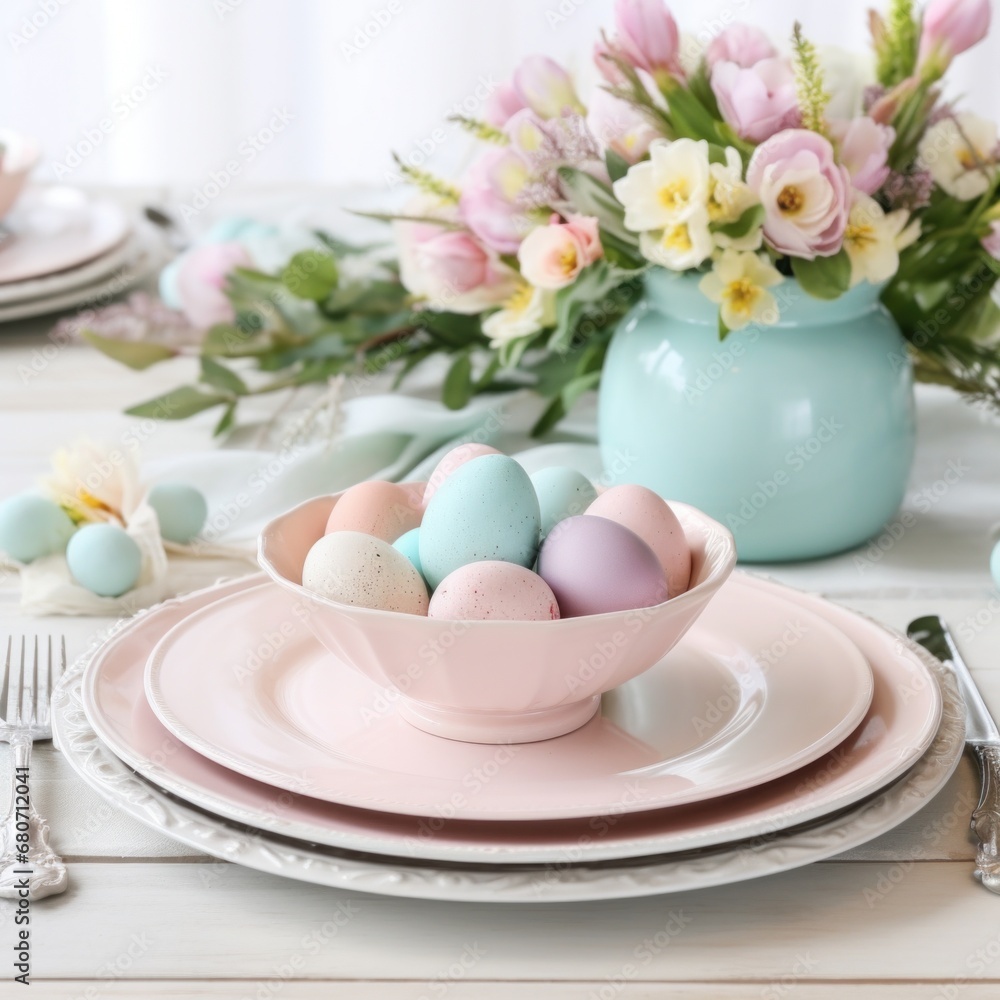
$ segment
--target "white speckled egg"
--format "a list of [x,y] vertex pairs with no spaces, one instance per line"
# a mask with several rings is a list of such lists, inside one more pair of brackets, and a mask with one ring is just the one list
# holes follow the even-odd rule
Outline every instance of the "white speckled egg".
[[117,525],[103,523],[84,525],[70,539],[66,552],[67,566],[77,583],[99,596],[117,597],[132,589],[139,580],[142,561],[141,551],[133,538]]
[[62,508],[52,500],[35,494],[26,493],[11,497],[0,503],[0,550],[19,562],[28,563],[40,557],[64,550],[75,529],[73,522]]
[[632,484],[623,484],[605,491],[591,504],[586,513],[611,520],[628,528],[649,545],[657,556],[667,576],[669,594],[672,598],[686,591],[690,583],[691,567],[691,554],[682,526],[666,501],[653,491],[645,487]]
[[543,540],[556,524],[568,517],[583,514],[597,497],[597,492],[590,480],[577,470],[569,467],[555,466],[538,471],[530,477],[538,498],[541,516],[541,536]]
[[409,560],[385,540],[356,531],[335,531],[320,538],[310,549],[303,564],[302,583],[307,589],[332,600],[360,607],[426,616],[428,604],[427,589],[420,574]]
[[497,455],[501,454],[498,450],[488,445],[471,442],[467,442],[452,449],[443,456],[434,469],[427,483],[423,496],[423,504],[425,508],[430,500],[448,478],[460,467],[473,459],[487,455]]
[[528,567],[533,566],[539,542],[540,516],[538,501],[528,473],[515,461],[504,455],[485,455],[467,462],[454,472],[431,498],[425,510],[419,541],[419,555],[424,575],[434,589],[454,570],[468,563],[491,560],[505,561]]
[[162,482],[153,486],[148,493],[147,501],[157,514],[162,538],[178,544],[187,544],[194,540],[203,529],[208,513],[207,503],[203,495],[195,488],[186,484],[177,482]]
[[330,513],[325,532],[348,531],[361,532],[384,540],[391,543],[420,524],[422,512],[420,505],[411,499],[407,491],[397,484],[384,481],[366,481],[353,486],[343,493]]
[[557,620],[560,616],[559,607],[552,590],[543,579],[527,568],[507,562],[495,561],[482,561],[460,567],[446,577],[435,591],[431,599],[428,612],[429,617],[459,621],[488,620],[540,621]]

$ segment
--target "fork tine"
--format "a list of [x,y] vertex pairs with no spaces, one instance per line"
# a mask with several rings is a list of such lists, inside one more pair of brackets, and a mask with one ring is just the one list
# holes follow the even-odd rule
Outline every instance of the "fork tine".
[[25,641],[22,635],[20,654],[20,660],[17,670],[17,681],[9,688],[7,704],[7,722],[16,726],[21,724],[21,711],[24,679]]
[[0,686],[0,713],[4,713],[0,717],[5,720],[9,719],[9,712],[7,712],[7,705],[9,694],[9,685],[12,651],[12,636],[8,637],[7,651],[3,669],[2,682]]
[[26,720],[31,726],[36,726],[38,722],[39,684],[39,645],[37,634],[34,638],[33,658],[31,680],[27,693],[28,701],[28,710],[26,714]]

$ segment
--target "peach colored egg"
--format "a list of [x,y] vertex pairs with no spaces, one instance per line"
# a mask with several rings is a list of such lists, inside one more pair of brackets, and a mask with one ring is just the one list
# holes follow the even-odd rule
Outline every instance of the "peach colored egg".
[[428,617],[460,621],[485,620],[546,621],[559,619],[560,611],[553,591],[543,579],[525,567],[502,561],[482,561],[465,565],[453,571],[442,581],[432,596],[428,611]]
[[649,545],[657,556],[666,574],[670,598],[688,590],[691,572],[691,554],[682,526],[668,503],[655,492],[645,487],[632,484],[623,484],[609,489],[599,495],[586,510],[587,514],[606,518],[627,527]]
[[496,449],[488,445],[471,442],[467,442],[454,448],[443,456],[429,477],[423,496],[423,506],[426,508],[428,502],[447,479],[460,467],[472,459],[487,455],[503,454]]
[[420,615],[426,615],[429,597],[423,579],[410,561],[385,540],[366,534],[350,531],[337,531],[323,536],[310,549],[303,564],[302,585],[310,591],[332,600],[358,607]]
[[383,481],[366,481],[352,487],[343,493],[331,512],[326,525],[326,533],[341,531],[354,531],[373,536],[391,543],[407,532],[419,526],[422,516],[422,509],[400,485]]

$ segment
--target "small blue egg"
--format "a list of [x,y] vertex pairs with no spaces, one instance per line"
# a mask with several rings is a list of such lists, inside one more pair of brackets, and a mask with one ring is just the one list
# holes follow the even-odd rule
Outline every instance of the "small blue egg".
[[538,498],[541,515],[541,536],[543,541],[555,525],[569,517],[584,514],[589,506],[597,497],[597,492],[590,480],[577,470],[569,467],[555,466],[538,471],[530,477]]
[[134,540],[120,527],[110,524],[92,524],[81,527],[73,536],[67,546],[66,555],[67,565],[74,579],[82,586],[100,596],[117,597],[134,587],[139,578],[142,560],[140,549]]
[[402,553],[415,567],[423,576],[419,553],[419,535],[420,531],[419,527],[408,531],[401,536],[393,543],[393,547]]
[[10,498],[0,503],[0,550],[19,562],[28,563],[43,556],[63,551],[75,530],[75,526],[63,508],[48,498],[33,494],[25,493]]
[[165,482],[154,485],[149,492],[147,501],[156,512],[159,522],[161,536],[165,539],[178,544],[188,544],[200,533],[207,519],[208,511],[206,500],[198,490],[186,484],[175,482]]

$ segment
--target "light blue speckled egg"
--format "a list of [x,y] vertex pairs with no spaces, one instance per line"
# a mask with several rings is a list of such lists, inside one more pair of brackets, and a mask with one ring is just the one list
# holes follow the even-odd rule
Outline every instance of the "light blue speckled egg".
[[74,579],[83,587],[100,596],[117,597],[133,588],[138,580],[141,569],[141,552],[135,541],[120,527],[110,524],[91,524],[81,527],[71,538],[66,551],[67,565]]
[[423,573],[419,553],[419,547],[420,527],[408,531],[401,536],[393,543],[393,547],[402,553],[415,567],[421,574]]
[[25,493],[10,498],[0,503],[0,550],[19,562],[28,563],[40,557],[64,550],[75,529],[73,522],[62,508],[52,500],[35,494]]
[[207,519],[208,510],[205,498],[197,489],[186,484],[177,482],[163,482],[152,487],[147,498],[149,505],[156,511],[159,522],[161,536],[165,539],[180,544],[188,544],[200,533]]
[[420,527],[419,554],[422,571],[433,589],[455,569],[473,562],[488,560],[501,560],[530,568],[534,563],[539,542],[540,512],[537,498],[529,476],[516,461],[504,455],[485,455],[467,462],[448,477],[429,501]]
[[597,492],[590,480],[577,470],[563,466],[554,466],[538,471],[530,477],[538,498],[541,515],[541,536],[543,540],[556,524],[571,516],[582,515],[597,497]]

